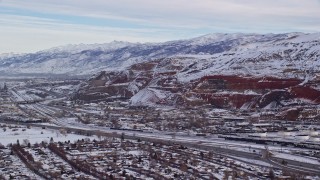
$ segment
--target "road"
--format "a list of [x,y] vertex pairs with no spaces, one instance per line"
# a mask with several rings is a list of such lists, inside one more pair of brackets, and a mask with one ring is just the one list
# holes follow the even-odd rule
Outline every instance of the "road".
[[[79,131],[94,135],[116,136],[120,138],[121,133],[125,133],[125,137],[131,139],[138,139],[155,142],[175,143],[194,148],[211,151],[222,156],[237,160],[241,159],[241,161],[251,164],[262,166],[260,163],[255,163],[255,161],[260,161],[270,165],[274,168],[285,169],[289,171],[312,174],[320,176],[320,166],[312,163],[298,161],[290,159],[270,156],[263,158],[261,154],[266,148],[262,145],[243,143],[230,141],[219,138],[213,137],[182,136],[178,135],[171,135],[164,132],[147,133],[145,132],[116,130],[105,127],[94,126],[90,126],[79,123],[70,124],[58,118],[55,113],[60,110],[37,102],[22,106],[27,110],[32,110],[36,112],[40,115],[47,118],[52,123],[57,126],[50,126],[46,125],[47,128],[58,129],[63,128],[75,132]],[[28,98],[19,93],[14,93],[15,96],[18,96],[17,100],[31,100]],[[283,160],[288,163],[286,165],[282,164]],[[42,125],[33,125],[37,127]],[[242,159],[248,159],[247,162]]]

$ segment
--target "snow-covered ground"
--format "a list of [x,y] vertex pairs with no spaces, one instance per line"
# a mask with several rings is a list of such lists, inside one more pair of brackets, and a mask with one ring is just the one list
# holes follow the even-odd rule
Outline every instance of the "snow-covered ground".
[[3,127],[0,131],[0,143],[5,146],[11,143],[17,143],[17,139],[20,142],[18,143],[29,142],[32,144],[36,143],[40,143],[43,141],[49,142],[52,137],[54,141],[66,141],[70,140],[72,142],[80,139],[88,138],[93,139],[97,137],[93,136],[89,136],[91,137],[81,135],[73,134],[61,133],[60,131],[56,130],[48,129],[44,129],[37,127],[31,127],[30,129],[24,126],[17,126],[17,127],[13,125],[12,124],[10,129],[8,124],[7,127]]
[[274,157],[279,157],[279,158],[291,160],[296,161],[312,164],[320,166],[320,161],[315,158],[309,158],[304,156],[290,155],[292,154],[282,153],[274,152],[272,153]]

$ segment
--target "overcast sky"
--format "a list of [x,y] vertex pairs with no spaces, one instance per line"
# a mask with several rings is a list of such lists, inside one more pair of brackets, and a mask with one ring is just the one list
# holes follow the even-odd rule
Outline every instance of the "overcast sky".
[[111,0],[0,0],[0,53],[15,52],[32,52],[60,45],[86,43],[103,43],[115,40],[135,42],[157,42],[194,37],[210,33],[234,33],[238,32],[251,33],[316,32],[320,32],[320,0]]

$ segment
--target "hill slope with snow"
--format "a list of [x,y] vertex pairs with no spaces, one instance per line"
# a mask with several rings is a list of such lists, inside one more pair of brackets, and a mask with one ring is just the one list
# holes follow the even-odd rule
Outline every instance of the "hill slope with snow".
[[[50,49],[31,54],[15,55],[6,55],[0,56],[0,74],[14,75],[15,74],[60,74],[79,75],[96,73],[102,70],[125,69],[136,63],[145,62],[162,58],[181,56],[196,59],[188,61],[195,63],[191,69],[199,70],[198,73],[211,74],[229,74],[240,73],[258,75],[269,74],[291,76],[298,76],[302,78],[306,77],[306,71],[311,72],[316,71],[319,66],[320,56],[320,34],[287,33],[289,34],[267,34],[263,35],[255,34],[211,34],[191,39],[158,43],[147,43],[143,44],[139,43],[113,42],[105,44],[83,45],[72,45]],[[187,70],[180,74],[184,80],[189,80],[199,76],[195,73],[188,74]],[[184,61],[182,63],[188,63]]]

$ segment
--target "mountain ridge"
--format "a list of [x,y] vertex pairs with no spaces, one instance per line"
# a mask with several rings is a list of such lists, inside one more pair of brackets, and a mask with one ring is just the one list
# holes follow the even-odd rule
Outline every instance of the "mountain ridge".
[[[3,56],[0,56],[0,74],[17,74],[22,73],[26,74],[31,73],[35,74],[40,73],[54,74],[87,75],[93,74],[99,71],[105,70],[124,69],[135,63],[144,62],[161,58],[180,56],[201,56],[208,55],[208,56],[220,54],[221,55],[231,52],[239,56],[247,56],[249,52],[254,46],[258,46],[254,51],[264,52],[267,47],[268,49],[278,42],[285,41],[282,45],[293,43],[304,43],[304,38],[309,45],[304,48],[311,48],[315,45],[311,45],[313,41],[319,42],[320,33],[311,34],[297,33],[273,34],[244,34],[240,33],[230,34],[221,34],[210,34],[194,38],[182,40],[171,41],[160,43],[134,43],[115,41],[110,43],[87,45],[83,44],[51,48],[51,49],[28,54]],[[317,44],[316,50],[320,50]],[[300,49],[296,47],[297,51]],[[268,43],[270,44],[268,48]]]

